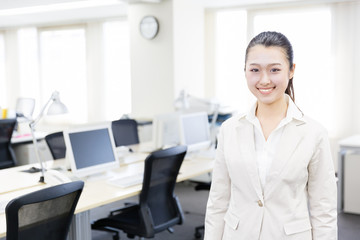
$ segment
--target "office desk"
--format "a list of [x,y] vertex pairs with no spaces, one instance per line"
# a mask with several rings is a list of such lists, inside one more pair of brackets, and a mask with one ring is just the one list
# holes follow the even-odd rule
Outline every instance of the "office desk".
[[[142,186],[139,185],[127,188],[118,188],[106,183],[106,179],[100,179],[98,180],[94,180],[86,181],[83,191],[76,208],[72,224],[70,228],[69,239],[91,239],[90,210],[94,208],[131,197],[139,194]],[[2,193],[21,188],[25,189],[36,190],[50,186],[49,184],[38,184],[37,182],[41,173],[34,173],[32,174],[20,172],[21,170],[28,169],[31,165],[17,167],[3,170],[0,170],[0,193]],[[197,158],[190,160],[184,160],[177,179],[178,182],[212,171],[214,160]],[[121,166],[114,171],[125,175],[129,175],[133,173],[143,171],[144,165],[144,161]],[[5,214],[0,214],[0,239],[6,235],[6,225]],[[55,167],[64,164],[62,160],[47,162],[48,168]],[[10,184],[3,184],[4,182]]]
[[344,162],[346,154],[351,153],[360,153],[360,135],[356,135],[343,139],[338,142],[340,147],[338,155],[338,171],[337,175],[338,179],[338,212],[342,212],[344,207]]

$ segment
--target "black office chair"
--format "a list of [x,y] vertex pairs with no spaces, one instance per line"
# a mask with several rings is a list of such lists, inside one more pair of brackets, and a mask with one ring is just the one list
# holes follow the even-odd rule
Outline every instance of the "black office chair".
[[11,139],[16,122],[16,121],[15,117],[14,119],[4,119],[0,120],[0,169],[8,168],[11,167],[15,166],[16,162],[16,157],[11,145]]
[[83,181],[76,181],[47,188],[31,193],[22,196],[14,199],[9,202],[5,210],[7,227],[6,240],[66,240],[73,215],[84,185]]
[[113,229],[118,229],[124,231],[130,239],[136,236],[147,238],[152,238],[155,234],[167,229],[171,232],[173,231],[171,227],[177,224],[182,224],[184,217],[180,204],[177,197],[174,192],[177,176],[186,152],[186,146],[178,146],[158,151],[152,153],[146,158],[145,163],[144,179],[142,189],[139,198],[139,203],[111,212],[109,217],[95,221],[92,225],[92,229],[114,232],[113,240],[119,239],[119,232]]
[[[205,182],[203,183],[199,183],[195,186],[195,190],[197,191],[204,190],[210,190],[211,186],[211,182]],[[201,233],[202,230],[204,230],[204,225],[199,226],[195,227],[195,235],[194,233],[195,238],[201,238],[202,234]]]
[[137,120],[129,119],[122,119],[118,120],[112,121],[112,130],[115,142],[115,147],[121,146],[125,146],[129,145],[138,144],[139,142],[138,129],[138,125],[136,121]]
[[58,159],[65,158],[66,152],[66,147],[64,139],[63,132],[56,132],[54,133],[48,134],[45,138],[47,144],[54,160]]

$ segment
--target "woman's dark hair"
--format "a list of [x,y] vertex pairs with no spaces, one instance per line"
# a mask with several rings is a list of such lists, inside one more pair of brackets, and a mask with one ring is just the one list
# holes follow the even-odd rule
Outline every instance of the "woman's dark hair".
[[[292,70],[293,66],[293,49],[291,44],[289,40],[282,34],[278,32],[274,32],[268,31],[267,32],[263,32],[254,37],[247,46],[245,58],[245,63],[246,63],[248,56],[249,50],[253,47],[257,45],[261,45],[265,47],[279,47],[283,49],[290,66],[290,70]],[[293,84],[293,79],[292,77],[289,81],[287,88],[284,92],[289,95],[294,102],[295,100]]]

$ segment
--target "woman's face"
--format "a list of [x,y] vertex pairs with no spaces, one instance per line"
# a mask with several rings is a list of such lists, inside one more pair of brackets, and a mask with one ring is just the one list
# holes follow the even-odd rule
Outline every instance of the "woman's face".
[[245,74],[247,81],[248,87],[254,96],[257,98],[258,102],[268,105],[273,104],[284,99],[284,94],[288,84],[289,80],[293,77],[295,65],[293,67],[290,71],[288,59],[287,58],[283,49],[279,47],[265,47],[262,45],[256,45],[249,50],[246,65]]

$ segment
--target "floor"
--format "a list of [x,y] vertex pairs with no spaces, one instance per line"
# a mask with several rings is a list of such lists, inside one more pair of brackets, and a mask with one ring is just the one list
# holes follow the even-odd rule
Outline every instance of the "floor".
[[[194,231],[195,226],[202,225],[203,223],[206,206],[206,202],[208,197],[208,191],[199,191],[195,192],[193,183],[187,182],[177,184],[175,191],[181,203],[185,216],[185,222],[181,225],[174,226],[174,233],[172,234],[166,231],[160,233],[155,236],[154,240],[195,240]],[[338,240],[360,240],[360,215],[350,214],[343,214],[338,215],[338,227],[339,236]],[[92,212],[91,219],[97,219],[105,216],[110,210],[123,206],[124,202],[119,202],[109,206],[99,208]],[[99,231],[92,231],[92,240],[112,240],[111,234]],[[127,199],[127,202],[137,202],[137,196],[131,199]],[[128,240],[125,234],[121,233],[120,236],[121,240]]]

